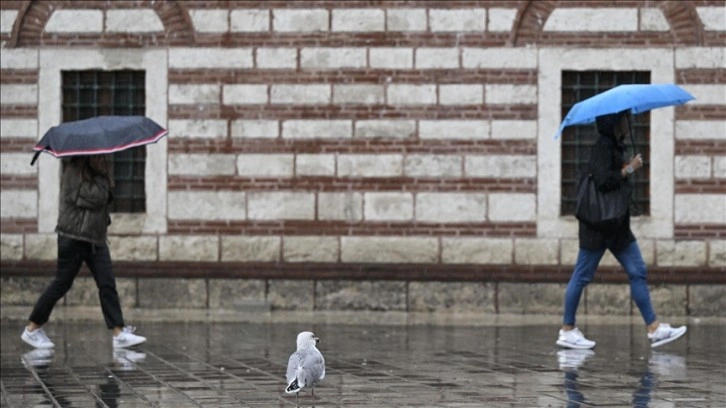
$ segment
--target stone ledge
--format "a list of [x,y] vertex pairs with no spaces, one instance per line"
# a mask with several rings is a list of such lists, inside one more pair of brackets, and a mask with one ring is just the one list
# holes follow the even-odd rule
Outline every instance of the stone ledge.
[[[453,282],[370,280],[366,281],[357,280],[221,279],[117,278],[117,286],[123,308],[150,310],[180,309],[205,311],[232,310],[248,312],[267,312],[271,310],[310,311],[375,311],[542,314],[560,315],[566,284],[558,283],[467,282]],[[652,302],[658,316],[726,316],[726,285],[695,285],[660,284],[650,285]],[[578,312],[585,315],[639,315],[630,297],[630,290],[627,284],[595,284],[586,287]],[[1,297],[0,306],[32,306],[51,279],[36,277],[1,277],[0,281]],[[66,296],[59,302],[59,306],[77,306],[98,307],[98,294],[92,277],[80,276]]]
[[[377,281],[382,280],[405,281],[556,283],[568,283],[572,272],[572,265],[456,264],[412,263],[334,263],[314,262],[304,263],[167,261],[161,262],[129,261],[114,262],[114,273],[117,277],[136,278],[230,279],[347,280]],[[650,284],[711,284],[726,285],[726,273],[719,267],[657,266],[648,265],[648,279]],[[54,261],[3,260],[0,264],[0,277],[53,277],[56,266]],[[593,283],[627,283],[627,277],[620,266],[602,265],[593,279]]]

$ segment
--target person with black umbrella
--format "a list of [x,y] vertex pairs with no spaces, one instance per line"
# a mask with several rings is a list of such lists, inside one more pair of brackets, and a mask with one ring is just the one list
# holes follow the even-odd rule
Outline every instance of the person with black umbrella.
[[113,333],[113,347],[129,347],[145,342],[146,338],[133,333],[135,329],[125,325],[113,274],[110,253],[107,243],[107,228],[111,222],[109,206],[113,198],[112,190],[114,185],[106,155],[72,156],[65,167],[61,183],[61,193],[58,222],[56,228],[58,236],[58,256],[56,276],[37,301],[29,318],[29,322],[21,336],[22,341],[36,348],[53,348],[54,346],[42,327],[47,322],[56,303],[70,290],[83,262],[88,266],[97,285],[101,307],[106,325]]
[[[579,220],[579,251],[575,267],[565,293],[564,318],[556,344],[561,347],[573,349],[590,349],[595,347],[596,343],[586,338],[575,325],[575,316],[582,292],[591,281],[606,250],[610,250],[625,270],[629,278],[632,296],[647,326],[647,336],[651,343],[651,347],[657,347],[675,340],[686,333],[687,327],[672,328],[669,324],[659,322],[651,304],[647,280],[647,269],[638,244],[630,228],[629,212],[622,222],[615,227],[597,228]],[[643,163],[640,153],[626,163],[624,159],[625,148],[624,141],[630,134],[630,111],[624,111],[619,113],[597,116],[596,121],[599,137],[592,149],[588,169],[598,189],[603,192],[617,189],[629,182],[628,178],[642,167]]]

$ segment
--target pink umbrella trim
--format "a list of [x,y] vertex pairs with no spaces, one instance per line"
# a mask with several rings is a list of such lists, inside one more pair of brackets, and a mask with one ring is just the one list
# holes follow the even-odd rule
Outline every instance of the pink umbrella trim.
[[155,143],[163,137],[168,134],[168,130],[163,130],[147,139],[137,141],[124,145],[108,149],[75,150],[71,151],[57,152],[51,149],[41,146],[36,145],[32,150],[46,152],[56,157],[61,157],[77,155],[98,154],[106,154],[124,150],[130,148],[148,144]]

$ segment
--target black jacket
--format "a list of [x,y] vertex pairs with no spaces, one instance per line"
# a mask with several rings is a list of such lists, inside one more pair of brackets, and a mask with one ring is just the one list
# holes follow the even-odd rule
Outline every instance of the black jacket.
[[[608,191],[618,188],[625,183],[629,182],[628,178],[623,178],[621,172],[622,168],[625,163],[624,156],[624,148],[623,144],[615,140],[614,136],[601,134],[592,149],[587,171],[592,175],[598,188],[602,191]],[[624,249],[636,239],[630,229],[629,213],[625,221],[617,228],[605,231],[596,229],[582,222],[579,222],[579,243],[581,248],[588,249],[597,249],[606,248],[614,252]]]
[[109,183],[106,177],[98,175],[89,180],[84,179],[80,165],[72,160],[67,166],[62,177],[61,188],[61,196],[58,221],[56,232],[72,238],[89,242],[101,246],[106,245],[107,233],[107,228],[110,223],[109,204],[112,198]]

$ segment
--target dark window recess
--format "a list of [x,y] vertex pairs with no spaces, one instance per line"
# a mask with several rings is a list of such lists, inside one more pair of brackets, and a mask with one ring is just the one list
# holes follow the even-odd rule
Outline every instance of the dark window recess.
[[[594,124],[565,127],[561,139],[561,192],[561,215],[573,215],[575,208],[576,184],[580,173],[586,171],[591,148],[597,139],[598,133]],[[620,84],[650,84],[650,72],[576,71],[562,71],[562,97],[561,118],[565,117],[574,104]],[[650,215],[650,189],[649,185],[650,171],[650,131],[649,127],[650,116],[647,112],[633,116],[632,128],[637,152],[642,154],[645,166],[635,174],[634,180],[635,186],[631,208],[631,216]],[[626,142],[626,161],[633,155],[633,151],[630,138]]]
[[[63,121],[74,121],[102,115],[145,115],[145,72],[128,70],[110,71],[87,70],[87,71],[62,71]],[[141,146],[112,154],[113,170],[115,185],[112,212],[137,213],[146,211],[145,188],[145,169],[146,147]]]

